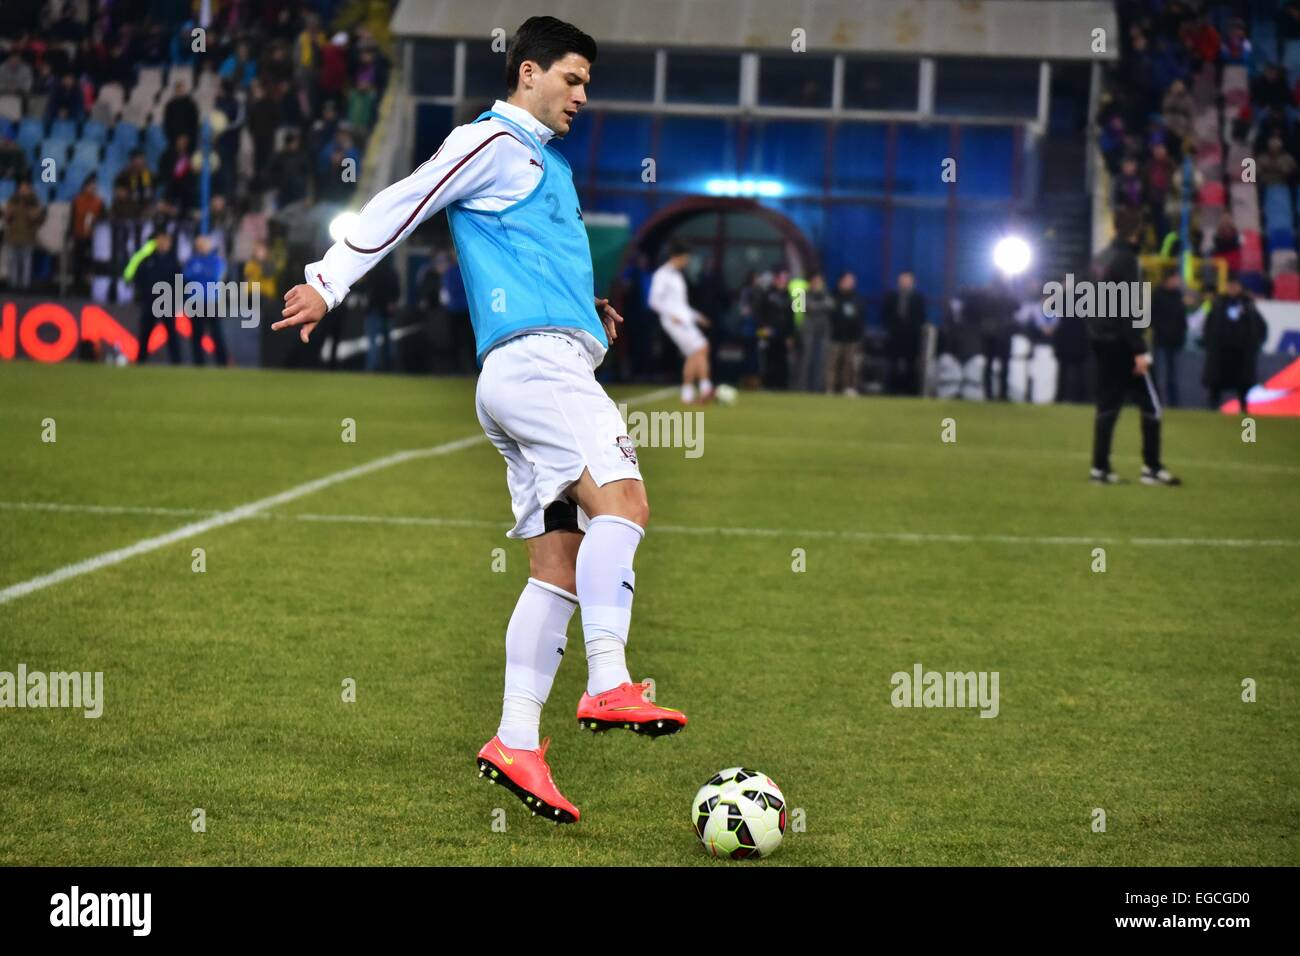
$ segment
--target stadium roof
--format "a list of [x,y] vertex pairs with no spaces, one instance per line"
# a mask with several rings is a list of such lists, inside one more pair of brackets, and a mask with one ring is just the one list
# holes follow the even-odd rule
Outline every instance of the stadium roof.
[[[695,47],[713,49],[790,50],[792,29],[805,29],[807,51],[906,55],[1023,57],[1037,59],[1116,59],[1120,38],[1113,4],[1107,0],[750,0],[410,0],[401,0],[392,22],[393,35],[414,38],[454,38],[489,37],[497,27],[511,34],[527,17],[547,13],[575,23],[602,43],[651,47]],[[1106,53],[1092,52],[1094,30],[1105,30]]]

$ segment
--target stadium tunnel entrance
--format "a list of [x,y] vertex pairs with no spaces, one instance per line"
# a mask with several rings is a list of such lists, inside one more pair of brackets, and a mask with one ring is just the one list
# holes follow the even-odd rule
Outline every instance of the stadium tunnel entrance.
[[622,275],[629,266],[643,256],[642,265],[652,270],[661,263],[668,243],[673,240],[681,241],[695,253],[695,270],[713,272],[713,265],[720,265],[728,293],[734,296],[744,284],[747,274],[765,271],[782,262],[794,275],[805,275],[819,266],[815,247],[795,223],[779,211],[749,198],[693,196],[679,200],[658,211],[643,223],[627,246],[616,274]]
[[665,376],[671,378],[679,374],[681,358],[645,302],[651,274],[660,265],[671,241],[681,241],[695,254],[688,276],[692,304],[711,319],[712,324],[706,333],[714,350],[714,380],[728,383],[756,381],[757,363],[753,319],[742,320],[739,314],[740,292],[749,276],[783,264],[795,276],[805,276],[819,265],[815,248],[800,228],[783,213],[749,198],[693,196],[671,203],[647,219],[625,246],[616,273],[615,302],[629,322],[624,347],[632,377]]

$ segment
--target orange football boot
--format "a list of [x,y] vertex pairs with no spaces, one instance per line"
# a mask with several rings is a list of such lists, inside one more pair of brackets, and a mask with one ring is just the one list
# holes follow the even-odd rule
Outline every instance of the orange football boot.
[[480,777],[485,777],[493,784],[503,784],[524,802],[532,812],[556,823],[575,823],[580,817],[580,811],[562,795],[554,783],[545,756],[551,739],[547,737],[536,750],[507,748],[495,735],[480,751],[477,758]]
[[620,728],[651,737],[656,737],[676,733],[686,726],[687,718],[681,711],[659,706],[650,700],[649,681],[637,683],[627,682],[593,697],[584,693],[578,705],[577,716],[580,727],[597,732]]

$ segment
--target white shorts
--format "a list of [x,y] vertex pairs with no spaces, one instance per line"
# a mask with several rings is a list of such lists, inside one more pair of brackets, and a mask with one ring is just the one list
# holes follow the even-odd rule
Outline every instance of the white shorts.
[[[544,509],[561,497],[587,468],[599,487],[618,479],[641,479],[636,452],[617,406],[596,381],[590,357],[572,336],[561,333],[540,332],[515,336],[493,349],[486,357],[476,387],[476,411],[484,431],[506,460],[506,473],[516,524],[507,534],[513,538],[529,538],[544,534]],[[579,527],[585,527],[586,517],[579,508]]]
[[666,332],[681,352],[684,357],[688,357],[708,345],[707,339],[697,324],[661,318],[661,324]]

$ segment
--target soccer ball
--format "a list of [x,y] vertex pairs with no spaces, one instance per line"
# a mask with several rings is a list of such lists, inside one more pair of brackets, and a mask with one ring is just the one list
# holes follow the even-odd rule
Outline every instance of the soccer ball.
[[769,856],[781,845],[786,825],[785,799],[780,789],[770,777],[755,771],[737,767],[721,771],[699,789],[692,804],[692,819],[695,830],[705,848],[714,856],[736,859]]
[[737,389],[731,385],[725,384],[719,384],[714,391],[714,398],[719,404],[726,405],[732,405],[736,402],[738,395]]

